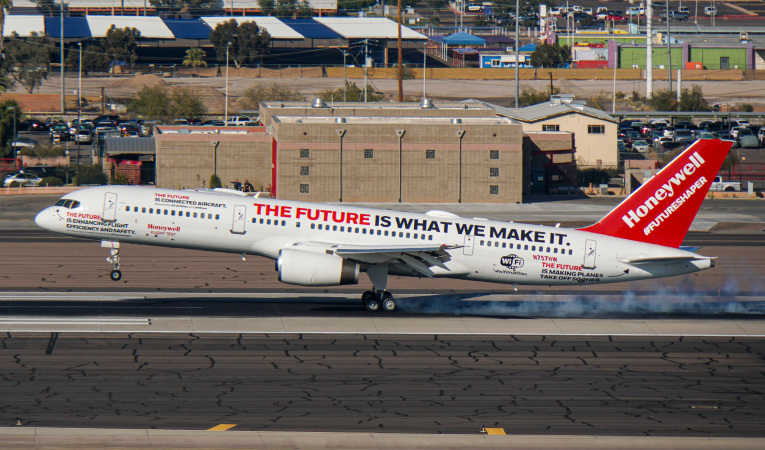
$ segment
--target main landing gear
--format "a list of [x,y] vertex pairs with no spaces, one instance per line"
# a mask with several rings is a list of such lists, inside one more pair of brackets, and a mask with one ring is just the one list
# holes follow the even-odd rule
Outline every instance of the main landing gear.
[[386,290],[387,286],[388,264],[378,264],[370,266],[367,270],[367,273],[373,284],[372,290],[362,293],[362,303],[368,311],[373,312],[381,310],[387,312],[394,312],[397,308],[397,304],[392,294]]
[[119,269],[120,265],[119,260],[119,242],[107,241],[102,241],[101,246],[110,248],[110,256],[106,258],[106,261],[111,264],[113,264],[113,269],[110,273],[110,279],[113,281],[119,281],[122,275]]
[[368,311],[373,312],[381,310],[387,312],[392,312],[397,309],[397,305],[396,301],[391,293],[387,291],[366,291],[362,296],[362,302],[367,310]]

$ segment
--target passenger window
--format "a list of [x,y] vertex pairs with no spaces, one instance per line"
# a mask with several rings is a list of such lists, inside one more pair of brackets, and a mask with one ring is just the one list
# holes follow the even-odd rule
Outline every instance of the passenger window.
[[296,222],[296,228],[299,228],[301,226],[300,222]]
[[132,211],[137,213],[138,211],[138,207],[134,207],[134,211]]
[[130,207],[128,206],[127,205],[125,210],[126,212],[130,212]]
[[215,216],[215,220],[219,220],[220,216],[221,215],[217,214]]
[[343,226],[341,226],[340,229],[341,232],[344,232],[345,231],[345,227]]
[[536,246],[532,246],[531,249],[532,251],[536,251]]
[[418,237],[418,233],[414,233],[413,236],[414,239],[417,239]]
[[507,245],[504,241],[502,244],[502,248],[506,248],[506,244]]
[[254,218],[253,217],[251,221],[253,222],[251,223],[256,223],[256,219]]
[[171,210],[171,216],[175,216],[176,215],[176,211],[175,210]]
[[190,217],[190,212],[188,211],[186,211],[185,215],[186,217]]
[[558,253],[558,248],[553,248],[553,253],[557,253],[556,254]]
[[367,234],[367,229],[363,228],[365,229],[362,229],[362,234]]
[[281,225],[284,226],[286,225],[286,221],[284,220],[282,220]]
[[513,249],[514,246],[513,243],[510,243],[509,245],[509,249]]
[[260,224],[263,224],[264,223],[264,219],[260,218],[259,221]]
[[429,240],[433,241],[431,240],[433,240],[433,236],[431,235],[428,236]]
[[403,232],[398,232],[398,236],[399,238],[403,238]]
[[164,215],[168,215],[169,213],[169,211],[165,209],[164,211]]
[[377,235],[380,236],[382,233],[382,231],[378,229],[377,231]]
[[153,214],[154,211],[153,208],[149,208],[149,214]]
[[142,207],[141,211],[142,213],[146,213],[146,207]]
[[499,242],[497,242],[499,241],[495,242],[495,247],[499,247]]
[[198,213],[194,212],[193,214],[193,218],[197,218]]
[[410,234],[408,231],[406,234],[406,238],[410,238]]
[[423,234],[422,236],[421,234],[421,239],[424,240],[425,240],[426,236]]
[[338,228],[337,225],[334,225],[332,229],[333,231],[337,231]]
[[359,228],[357,228],[359,227],[355,228],[355,233],[359,233]]
[[529,246],[527,244],[525,245],[524,246],[524,250],[528,250]]
[[321,230],[323,229],[323,225],[322,224],[318,224],[318,229]]
[[480,246],[484,246],[484,242],[485,243],[482,239],[480,242]]

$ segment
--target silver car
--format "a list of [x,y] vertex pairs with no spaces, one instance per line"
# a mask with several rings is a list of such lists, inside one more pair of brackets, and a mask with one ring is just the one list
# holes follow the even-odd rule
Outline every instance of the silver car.
[[9,187],[12,183],[16,182],[23,186],[38,186],[42,183],[43,179],[36,176],[32,174],[22,172],[8,176],[4,179],[4,187]]

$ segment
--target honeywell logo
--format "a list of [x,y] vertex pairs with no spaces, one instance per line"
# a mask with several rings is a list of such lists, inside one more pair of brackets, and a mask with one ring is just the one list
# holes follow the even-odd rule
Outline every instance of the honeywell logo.
[[[647,198],[643,204],[636,208],[628,211],[622,218],[625,223],[631,228],[637,224],[662,201],[675,196],[675,188],[678,187],[699,168],[706,162],[696,151],[688,158],[690,162],[687,163],[679,170],[665,183],[651,195]],[[706,182],[705,178],[701,177],[691,188],[683,193],[683,202],[678,203],[672,212],[683,203],[686,198],[694,193],[698,188],[699,181]]]

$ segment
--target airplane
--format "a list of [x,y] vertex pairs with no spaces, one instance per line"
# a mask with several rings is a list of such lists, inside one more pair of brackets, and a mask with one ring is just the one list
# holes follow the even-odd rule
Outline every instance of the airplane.
[[358,284],[360,273],[367,273],[373,287],[361,296],[363,306],[369,311],[396,311],[397,301],[387,289],[388,275],[435,278],[442,277],[522,285],[583,285],[631,281],[688,274],[714,267],[714,258],[694,253],[699,249],[680,246],[712,183],[733,143],[717,139],[696,141],[595,224],[579,229],[524,224],[459,216],[440,210],[417,213],[265,198],[255,194],[226,189],[173,190],[150,187],[111,185],[85,188],[68,194],[36,215],[35,224],[54,233],[101,241],[101,247],[110,248],[111,280],[121,280],[119,249],[121,243],[187,248],[273,258],[280,282],[308,286],[328,286]]

